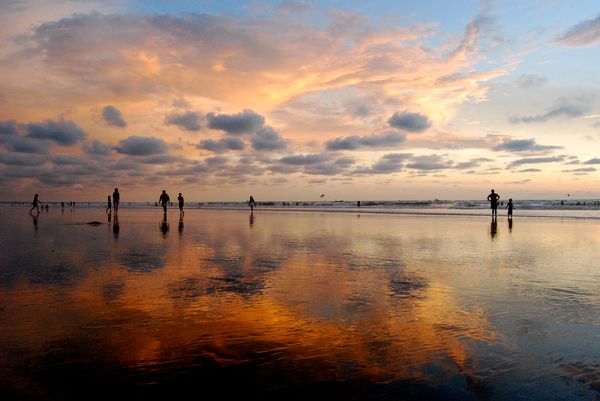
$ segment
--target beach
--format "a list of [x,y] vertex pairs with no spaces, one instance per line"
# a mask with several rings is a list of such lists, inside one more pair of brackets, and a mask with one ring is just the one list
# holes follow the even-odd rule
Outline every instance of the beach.
[[105,399],[123,395],[131,399],[179,399],[190,393],[200,398],[256,395],[264,399],[549,400],[588,400],[600,397],[600,226],[596,219],[518,217],[518,209],[511,224],[503,214],[493,223],[489,216],[363,213],[359,210],[338,211],[250,210],[189,209],[181,219],[177,208],[170,208],[166,220],[159,208],[121,209],[115,228],[115,215],[108,216],[101,208],[51,208],[34,218],[22,207],[1,206],[0,211],[5,227],[0,234],[0,365],[0,399]]

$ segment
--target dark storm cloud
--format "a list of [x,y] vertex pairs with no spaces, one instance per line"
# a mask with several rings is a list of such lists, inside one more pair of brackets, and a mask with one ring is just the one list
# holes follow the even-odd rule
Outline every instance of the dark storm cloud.
[[545,112],[540,114],[525,116],[509,116],[509,122],[514,124],[519,123],[532,123],[545,122],[551,119],[561,117],[565,117],[569,118],[582,116],[585,113],[590,109],[589,105],[585,102],[580,100],[575,101],[568,99],[560,99],[556,104]]
[[539,152],[560,149],[563,147],[557,146],[552,146],[540,145],[536,143],[535,139],[513,139],[505,138],[502,143],[499,144],[492,147],[492,150],[497,151],[520,152]]
[[401,112],[396,112],[388,119],[388,123],[390,126],[401,130],[415,133],[416,132],[422,132],[429,128],[431,124],[427,116],[419,113],[414,113],[406,111]]
[[74,145],[87,138],[87,134],[78,126],[73,121],[63,120],[62,119],[57,121],[51,120],[47,120],[41,123],[30,123],[25,125],[29,137],[44,140],[50,140],[60,145],[67,146]]
[[224,131],[229,134],[237,135],[247,133],[254,133],[263,127],[265,121],[264,117],[246,108],[243,112],[231,115],[223,114],[218,115],[214,113],[208,113],[206,117],[210,128]]
[[107,105],[107,106],[103,108],[102,115],[105,122],[109,125],[118,127],[123,128],[127,127],[127,123],[124,118],[121,112],[116,107],[111,105]]
[[340,150],[356,150],[362,148],[375,148],[396,146],[406,140],[405,136],[396,132],[387,132],[382,134],[367,136],[355,136],[339,137],[326,143],[327,150],[335,151]]
[[279,135],[279,133],[269,126],[264,126],[257,131],[250,139],[252,146],[255,150],[282,150],[287,148],[288,142]]
[[227,150],[244,150],[245,146],[244,142],[240,139],[236,137],[228,137],[217,140],[209,139],[200,142],[200,144],[196,145],[197,148],[207,150],[218,153],[223,152]]
[[108,155],[112,152],[112,148],[108,145],[98,140],[94,140],[83,144],[82,147],[83,151],[87,154],[95,156],[104,156]]
[[118,146],[114,147],[118,153],[135,156],[145,156],[164,153],[167,151],[168,146],[162,139],[154,137],[138,136],[132,136],[120,141]]
[[173,125],[177,126],[182,129],[193,132],[200,131],[202,128],[202,117],[199,113],[191,111],[187,111],[182,113],[173,113],[169,115],[165,119],[165,123],[168,125]]
[[566,46],[578,47],[591,46],[600,42],[600,15],[595,18],[583,21],[575,25],[553,42]]
[[555,156],[551,157],[540,157],[524,158],[513,161],[508,165],[511,167],[515,167],[520,165],[531,164],[551,163],[564,161],[564,156]]

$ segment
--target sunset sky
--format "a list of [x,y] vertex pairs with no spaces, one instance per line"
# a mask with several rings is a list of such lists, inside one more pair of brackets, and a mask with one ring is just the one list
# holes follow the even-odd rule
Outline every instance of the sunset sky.
[[251,194],[258,200],[317,200],[322,192],[328,200],[484,199],[491,187],[507,198],[600,198],[600,4],[596,1],[269,1],[104,1],[82,0],[28,1],[0,0],[0,166],[1,200],[29,200],[36,191],[42,200],[102,200],[118,186],[124,201],[155,201],[163,188],[173,196],[181,191],[188,201],[244,200]]

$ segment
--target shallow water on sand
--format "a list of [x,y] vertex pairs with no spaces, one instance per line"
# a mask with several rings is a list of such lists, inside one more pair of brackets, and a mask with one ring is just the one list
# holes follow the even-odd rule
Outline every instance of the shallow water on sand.
[[[1,207],[0,212],[4,226],[0,236],[0,399],[104,399],[121,395],[134,399],[178,399],[189,393],[201,398],[257,395],[277,399],[329,399],[584,400],[600,398],[600,225],[596,221],[572,220],[515,219],[511,228],[503,216],[495,225],[483,217],[336,214],[280,211],[264,212],[189,210],[181,221],[177,210],[171,210],[165,223],[159,210],[122,210],[117,225],[98,209],[52,209],[35,219],[21,208]],[[97,219],[103,224],[87,225]]]

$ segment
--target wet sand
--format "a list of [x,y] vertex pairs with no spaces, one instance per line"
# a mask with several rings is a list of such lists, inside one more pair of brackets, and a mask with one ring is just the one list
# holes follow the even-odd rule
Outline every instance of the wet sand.
[[587,400],[600,397],[600,224],[588,220],[517,218],[510,227],[504,215],[494,225],[488,217],[386,215],[324,212],[256,211],[251,219],[249,211],[188,210],[183,221],[172,208],[165,223],[160,209],[121,210],[117,227],[100,209],[52,209],[33,219],[24,208],[2,207],[0,213],[5,228],[0,234],[0,392],[0,399],[102,399],[126,396],[132,399],[179,399],[190,393],[197,398],[257,396],[275,399]]

